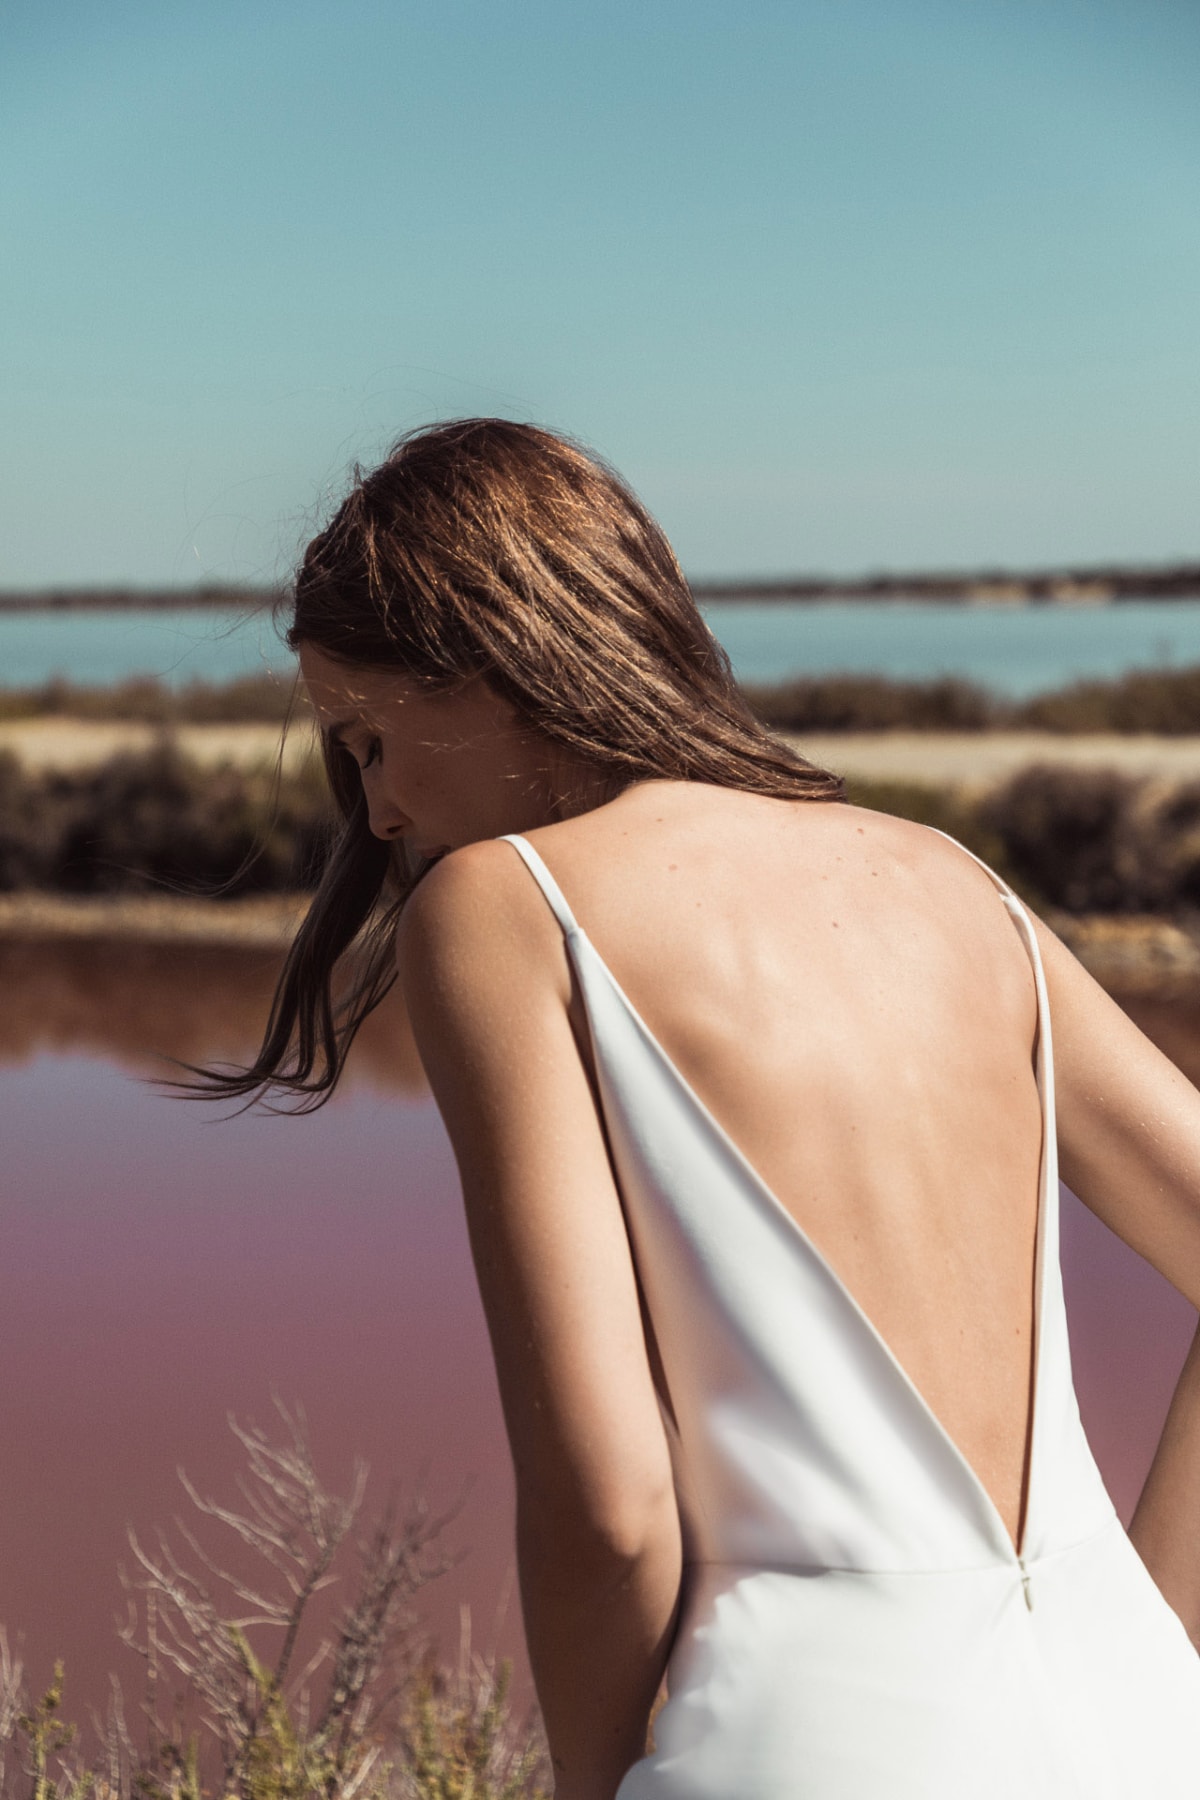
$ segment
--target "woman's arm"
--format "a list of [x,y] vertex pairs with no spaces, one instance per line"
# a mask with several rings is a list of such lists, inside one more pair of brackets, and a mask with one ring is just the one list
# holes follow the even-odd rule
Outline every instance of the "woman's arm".
[[1155,1580],[1184,1623],[1195,1646],[1200,1651],[1200,1604],[1197,1566],[1200,1561],[1200,1395],[1200,1332],[1196,1333],[1173,1398],[1167,1422],[1130,1526],[1130,1536]]
[[[1200,1308],[1200,1091],[1153,1045],[1041,921],[1035,921],[1048,987],[1057,1090],[1060,1166],[1063,1180],[1104,1222]],[[1156,1581],[1200,1648],[1200,1336],[1196,1337],[1179,1381],[1165,1428],[1129,1533]]]
[[680,1533],[667,1444],[651,1377],[630,1250],[600,1123],[569,1020],[570,978],[560,930],[508,845],[484,843],[460,851],[430,872],[407,907],[398,936],[398,963],[419,1049],[458,1160],[477,1275],[491,1337],[516,1477],[518,1558],[526,1636],[561,1800],[610,1800],[624,1772],[644,1751],[649,1712],[661,1679],[674,1622],[681,1571]]

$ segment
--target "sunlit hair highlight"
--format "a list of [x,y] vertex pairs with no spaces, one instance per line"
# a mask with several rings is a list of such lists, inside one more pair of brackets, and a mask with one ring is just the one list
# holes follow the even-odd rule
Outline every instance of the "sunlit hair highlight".
[[[793,754],[754,718],[740,694],[725,653],[707,628],[664,533],[613,469],[569,439],[529,424],[475,417],[408,433],[373,472],[356,471],[351,492],[307,548],[297,575],[288,644],[309,644],[354,667],[394,670],[433,691],[447,691],[480,674],[509,702],[526,726],[605,776],[612,795],[641,779],[688,780],[794,800],[844,799],[842,780]],[[285,961],[260,1054],[247,1070],[209,1075],[207,1091],[249,1097],[271,1086],[288,1090],[303,1110],[318,1104],[334,1089],[355,1031],[394,981],[392,941],[398,911],[425,869],[370,834],[358,767],[344,747],[325,742],[325,761],[341,824],[313,903]]]

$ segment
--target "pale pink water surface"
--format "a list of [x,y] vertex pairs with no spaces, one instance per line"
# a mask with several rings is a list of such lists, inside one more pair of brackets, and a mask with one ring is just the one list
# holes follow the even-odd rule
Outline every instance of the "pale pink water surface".
[[[55,1655],[66,1657],[73,1704],[104,1698],[110,1667],[135,1684],[139,1671],[112,1631],[128,1524],[144,1537],[188,1508],[175,1471],[181,1462],[200,1486],[229,1501],[242,1456],[225,1423],[228,1411],[272,1427],[271,1393],[305,1406],[318,1465],[332,1486],[346,1488],[355,1455],[371,1462],[373,1497],[382,1504],[390,1483],[423,1487],[437,1507],[455,1500],[468,1477],[473,1483],[446,1541],[468,1555],[423,1596],[423,1609],[449,1650],[457,1646],[460,1601],[472,1602],[475,1641],[488,1646],[511,1563],[511,1487],[499,1409],[448,1148],[432,1104],[357,1090],[309,1119],[246,1117],[218,1124],[207,1109],[161,1098],[125,1071],[85,1057],[44,1056],[0,1076],[5,1124],[0,1221],[0,1442],[6,1448],[0,1514],[0,1620],[21,1639],[32,1679],[48,1678]],[[515,1599],[498,1637],[501,1650],[520,1649]]]
[[[0,1620],[22,1645],[33,1682],[45,1681],[56,1655],[67,1659],[70,1711],[103,1701],[111,1668],[136,1692],[139,1670],[113,1633],[128,1525],[145,1535],[187,1507],[175,1472],[181,1462],[201,1487],[230,1500],[241,1455],[226,1426],[227,1412],[270,1423],[272,1391],[306,1407],[319,1464],[333,1484],[346,1483],[355,1454],[370,1460],[377,1501],[392,1481],[421,1486],[440,1505],[474,1482],[447,1540],[466,1557],[424,1594],[423,1612],[448,1649],[457,1643],[460,1603],[471,1603],[476,1641],[520,1656],[519,1618],[512,1594],[497,1634],[494,1620],[511,1577],[512,1491],[499,1408],[448,1146],[433,1106],[413,1088],[411,1061],[388,1084],[358,1081],[315,1117],[297,1119],[252,1115],[219,1121],[210,1108],[162,1097],[123,1061],[129,1045],[114,1026],[114,1053],[105,1056],[103,1022],[50,1027],[45,976],[24,963],[21,1043],[0,1073],[0,1444]],[[1062,1237],[1077,1379],[1085,1422],[1120,1511],[1129,1516],[1194,1322],[1188,1304],[1065,1194]],[[1198,1039],[1193,1015],[1174,1012],[1172,1052]],[[72,1030],[89,1049],[69,1050]]]

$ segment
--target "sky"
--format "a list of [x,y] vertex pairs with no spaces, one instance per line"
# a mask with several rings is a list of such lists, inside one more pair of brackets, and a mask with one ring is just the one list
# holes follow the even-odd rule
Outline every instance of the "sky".
[[662,521],[695,577],[1196,558],[1200,543],[1200,5],[1180,0],[557,0],[7,0],[0,14],[0,587],[279,581],[360,462],[375,462],[401,431],[432,419],[481,412],[535,420],[583,439],[616,464]]

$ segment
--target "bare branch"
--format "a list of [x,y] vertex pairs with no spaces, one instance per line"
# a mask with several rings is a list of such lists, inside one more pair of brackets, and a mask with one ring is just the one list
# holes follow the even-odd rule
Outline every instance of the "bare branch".
[[[256,1426],[229,1421],[246,1459],[234,1506],[210,1499],[179,1471],[192,1512],[149,1540],[129,1530],[130,1563],[120,1571],[126,1609],[117,1634],[144,1664],[146,1747],[135,1745],[117,1684],[104,1719],[94,1718],[95,1759],[85,1764],[58,1715],[59,1685],[30,1708],[19,1663],[0,1630],[0,1800],[17,1800],[12,1764],[20,1760],[33,1793],[49,1800],[258,1800],[426,1800],[429,1795],[471,1794],[475,1800],[547,1800],[540,1782],[540,1741],[533,1727],[514,1728],[505,1704],[506,1671],[473,1654],[465,1621],[457,1669],[449,1675],[433,1664],[412,1603],[419,1591],[456,1561],[442,1548],[442,1535],[462,1501],[436,1515],[424,1499],[392,1500],[370,1527],[358,1528],[368,1475],[363,1462],[354,1463],[348,1493],[334,1494],[321,1482],[309,1445],[305,1415],[275,1400],[280,1442]],[[316,1594],[349,1576],[352,1595],[311,1651],[299,1651]],[[255,1566],[247,1574],[238,1567],[248,1552]],[[216,1781],[201,1773],[220,1765]]]

